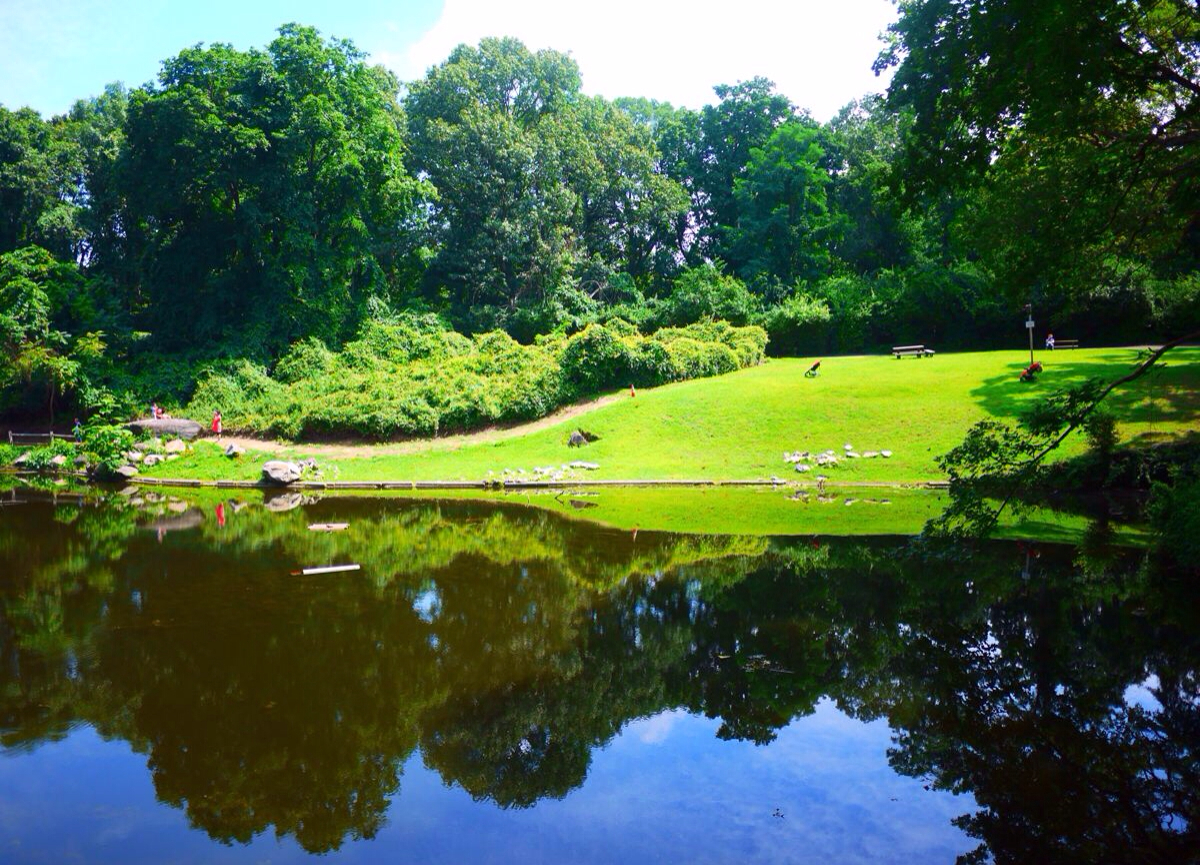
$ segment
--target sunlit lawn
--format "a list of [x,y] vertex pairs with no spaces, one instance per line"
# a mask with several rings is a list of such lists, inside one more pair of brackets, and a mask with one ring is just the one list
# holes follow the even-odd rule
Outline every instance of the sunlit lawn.
[[[756,479],[777,475],[789,480],[806,479],[783,460],[784,451],[834,449],[840,456],[846,443],[858,452],[891,450],[892,458],[842,459],[840,466],[823,472],[833,481],[917,481],[942,477],[935,459],[958,443],[972,423],[987,417],[1011,419],[1039,396],[1092,377],[1114,379],[1132,368],[1139,354],[1133,349],[1082,350],[1039,354],[1047,370],[1035,384],[1022,384],[1017,378],[1029,355],[1015,351],[945,354],[925,360],[864,356],[826,358],[816,379],[802,377],[810,359],[775,359],[758,367],[723,376],[645,390],[554,427],[501,441],[452,446],[434,442],[420,453],[333,460],[321,459],[327,480],[476,480],[514,470],[561,464],[580,459],[598,463],[601,469],[586,474],[597,479]],[[1170,355],[1166,368],[1129,386],[1111,401],[1124,440],[1170,437],[1200,427],[1200,349],[1180,349]],[[155,475],[185,477],[257,477],[260,455],[248,454],[237,467],[202,442],[191,456],[157,468]],[[566,437],[577,427],[600,437],[585,448],[567,448]],[[1061,455],[1078,454],[1085,444],[1079,435],[1068,442]],[[298,444],[291,455],[315,453]]]

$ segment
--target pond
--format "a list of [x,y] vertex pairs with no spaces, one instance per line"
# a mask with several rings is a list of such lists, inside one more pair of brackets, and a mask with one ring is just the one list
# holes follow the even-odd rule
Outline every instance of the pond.
[[[552,510],[487,501],[396,498],[272,499],[163,491],[76,497],[10,493],[0,508],[0,862],[300,862],[322,853],[341,862],[950,862],[972,854],[1002,861],[1193,861],[1197,857],[1200,723],[1200,611],[1196,588],[1156,569],[1138,548],[1013,541],[939,547],[900,535],[849,537],[680,534],[606,526]],[[304,569],[351,565],[358,569],[306,574]]]

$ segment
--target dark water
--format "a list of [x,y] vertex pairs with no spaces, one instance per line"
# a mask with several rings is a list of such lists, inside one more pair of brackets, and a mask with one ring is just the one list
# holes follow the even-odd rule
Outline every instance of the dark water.
[[[937,551],[898,539],[767,539],[620,532],[531,509],[471,503],[328,499],[283,512],[213,497],[106,505],[30,502],[0,508],[0,862],[292,862],[318,855],[359,862],[948,862],[971,854],[1004,862],[1184,862],[1197,860],[1200,783],[1200,612],[1196,588],[1156,569],[1143,553],[1001,543]],[[303,576],[302,566],[359,563],[357,572]],[[309,522],[349,522],[344,533],[309,532]]]

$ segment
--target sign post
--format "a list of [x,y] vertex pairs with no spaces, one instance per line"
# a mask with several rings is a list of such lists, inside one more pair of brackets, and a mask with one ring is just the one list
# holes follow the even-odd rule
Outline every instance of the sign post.
[[1035,323],[1032,317],[1032,308],[1031,304],[1026,304],[1025,309],[1027,316],[1025,324],[1028,333],[1030,357],[1030,366],[1034,364],[1033,345],[1033,334]]

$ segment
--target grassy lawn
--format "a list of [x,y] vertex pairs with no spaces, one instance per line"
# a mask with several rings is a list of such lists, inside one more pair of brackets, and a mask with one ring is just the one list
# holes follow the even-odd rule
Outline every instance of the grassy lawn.
[[[891,459],[843,459],[838,467],[824,471],[832,481],[917,481],[941,477],[935,459],[959,442],[970,425],[986,417],[1011,419],[1038,396],[1092,377],[1112,379],[1127,372],[1138,358],[1134,349],[1085,350],[1038,353],[1047,371],[1034,385],[1017,380],[1029,354],[1017,351],[947,354],[924,360],[871,356],[826,358],[819,378],[803,378],[809,359],[782,359],[717,378],[697,380],[643,391],[558,425],[501,441],[455,444],[432,441],[415,453],[388,454],[385,447],[362,447],[362,457],[326,459],[318,446],[295,445],[288,456],[316,456],[329,480],[479,480],[493,473],[585,460],[601,465],[585,475],[599,479],[748,479],[763,478],[806,479],[782,459],[784,451],[833,449],[841,454],[846,443],[858,452],[892,450]],[[1154,440],[1200,428],[1200,349],[1180,349],[1168,356],[1168,367],[1135,383],[1109,400],[1123,439]],[[160,476],[203,478],[255,478],[265,455],[251,452],[235,463],[220,456],[215,446],[200,442],[189,455],[151,471]],[[579,450],[566,446],[567,435],[580,427],[600,437]],[[1067,442],[1063,457],[1083,450],[1082,436]]]

